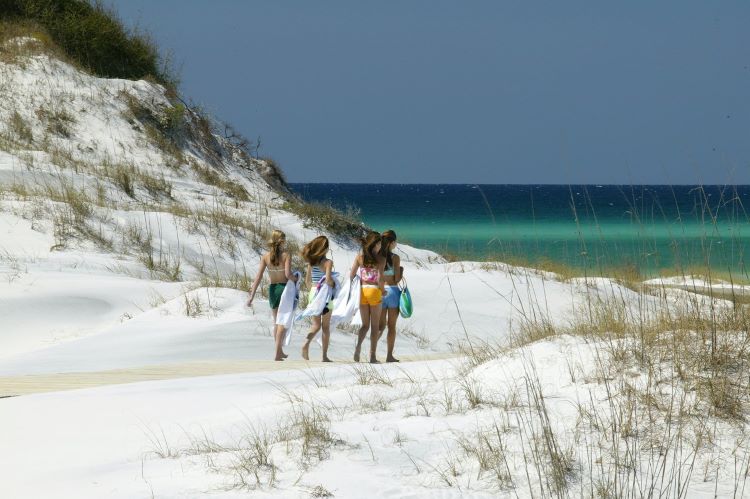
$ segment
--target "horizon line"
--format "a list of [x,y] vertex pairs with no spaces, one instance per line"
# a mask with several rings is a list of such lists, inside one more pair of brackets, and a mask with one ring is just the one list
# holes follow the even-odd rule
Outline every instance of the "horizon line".
[[723,187],[750,187],[750,184],[707,183],[656,183],[652,184],[646,183],[639,184],[635,183],[626,184],[608,183],[487,183],[465,182],[447,183],[443,182],[439,183],[427,183],[421,182],[415,183],[405,182],[401,183],[391,182],[315,182],[287,181],[287,185],[377,185],[400,186],[410,185],[415,186],[553,186],[557,187],[562,186],[581,186],[604,187],[673,187],[677,186],[682,187],[700,187],[709,186],[714,187],[718,186]]

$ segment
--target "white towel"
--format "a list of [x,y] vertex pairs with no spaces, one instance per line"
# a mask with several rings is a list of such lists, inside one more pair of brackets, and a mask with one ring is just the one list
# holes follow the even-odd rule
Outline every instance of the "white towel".
[[[333,325],[342,320],[340,319],[344,316],[348,301],[352,284],[352,280],[344,280],[341,285],[333,302],[332,318],[331,320]],[[354,278],[358,280],[358,277]]]
[[338,273],[333,273],[332,276],[335,282],[334,287],[330,287],[326,282],[325,277],[321,278],[320,282],[318,283],[317,290],[312,300],[302,312],[296,316],[295,320],[299,320],[305,317],[316,316],[320,316],[329,301],[335,296],[336,292],[341,286],[336,283],[338,277]]
[[297,271],[293,274],[297,277],[296,283],[292,280],[288,280],[284,289],[277,312],[276,325],[280,325],[285,327],[285,332],[284,345],[287,346],[290,344],[294,322],[294,312],[298,304],[299,292],[301,281],[301,273]]
[[344,283],[334,303],[334,308],[331,321],[332,325],[343,323],[351,323],[351,325],[361,325],[361,317],[358,312],[360,304],[360,287],[361,285],[359,276],[355,276],[352,280]]

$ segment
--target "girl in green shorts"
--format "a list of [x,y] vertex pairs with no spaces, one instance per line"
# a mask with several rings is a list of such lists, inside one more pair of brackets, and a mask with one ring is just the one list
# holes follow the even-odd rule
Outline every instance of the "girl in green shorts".
[[[285,250],[285,234],[279,230],[274,230],[268,243],[269,251],[262,256],[258,272],[249,292],[250,297],[246,305],[251,306],[265,269],[268,273],[270,282],[268,296],[275,325],[280,300],[288,279],[296,282],[297,278],[291,272],[291,257]],[[284,353],[282,349],[285,332],[284,326],[274,325],[274,336],[276,348],[275,361],[283,361],[288,355]]]

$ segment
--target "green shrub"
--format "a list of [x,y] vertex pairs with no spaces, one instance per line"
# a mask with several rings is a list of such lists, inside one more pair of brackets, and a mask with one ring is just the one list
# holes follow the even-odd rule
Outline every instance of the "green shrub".
[[283,208],[295,214],[303,219],[304,227],[322,230],[334,235],[357,238],[363,236],[367,231],[367,227],[359,220],[359,214],[355,209],[350,207],[344,212],[340,211],[328,204],[313,202],[303,202],[295,200],[284,204]]
[[127,29],[117,17],[115,12],[104,6],[100,1],[76,0],[0,0],[0,20],[36,24],[69,58],[98,76],[114,78],[141,79],[150,76],[169,87],[173,87],[176,81],[166,68],[161,68],[159,54],[153,41],[145,34]]
[[159,117],[160,127],[163,132],[171,137],[177,138],[184,130],[186,122],[185,114],[186,110],[185,106],[181,104],[174,105],[176,106],[166,108],[163,115]]

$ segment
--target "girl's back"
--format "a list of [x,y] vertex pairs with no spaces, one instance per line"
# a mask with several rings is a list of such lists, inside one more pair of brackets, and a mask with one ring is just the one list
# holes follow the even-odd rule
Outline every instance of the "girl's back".
[[311,283],[314,285],[318,283],[321,279],[325,277],[326,273],[325,269],[325,265],[328,260],[327,258],[324,258],[315,265],[310,265],[310,271]]
[[266,264],[266,268],[268,272],[269,278],[271,284],[286,283],[287,279],[285,271],[285,267],[286,261],[289,257],[288,253],[284,252],[281,253],[279,260],[275,266],[271,261],[272,254],[268,251],[263,257]]

